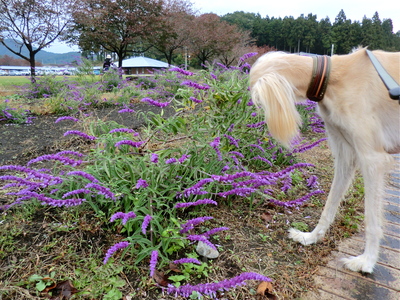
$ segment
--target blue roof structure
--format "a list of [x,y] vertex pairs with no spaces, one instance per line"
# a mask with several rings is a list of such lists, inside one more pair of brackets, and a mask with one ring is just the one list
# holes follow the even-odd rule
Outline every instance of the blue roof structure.
[[137,57],[126,59],[122,61],[122,67],[125,68],[138,68],[142,67],[149,68],[167,68],[169,67],[168,63],[167,63],[153,59],[141,56],[142,57]]

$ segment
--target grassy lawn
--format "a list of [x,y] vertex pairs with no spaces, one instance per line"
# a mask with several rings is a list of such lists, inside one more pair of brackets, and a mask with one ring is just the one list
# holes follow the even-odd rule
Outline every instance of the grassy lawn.
[[15,90],[16,88],[17,87],[30,83],[30,81],[28,77],[22,76],[0,76],[0,91]]

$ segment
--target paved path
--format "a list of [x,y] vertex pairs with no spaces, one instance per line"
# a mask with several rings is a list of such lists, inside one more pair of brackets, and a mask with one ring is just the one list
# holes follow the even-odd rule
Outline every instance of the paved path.
[[380,258],[373,274],[364,275],[344,269],[340,262],[340,258],[352,255],[358,255],[364,247],[363,232],[353,237],[342,242],[339,246],[339,250],[332,253],[332,258],[326,266],[320,266],[319,270],[314,279],[319,291],[306,294],[301,300],[340,300],[344,299],[349,300],[400,300],[400,154],[395,156],[397,163],[395,168],[392,173],[390,183],[388,187],[384,203],[385,216],[384,227],[384,238],[381,245]]

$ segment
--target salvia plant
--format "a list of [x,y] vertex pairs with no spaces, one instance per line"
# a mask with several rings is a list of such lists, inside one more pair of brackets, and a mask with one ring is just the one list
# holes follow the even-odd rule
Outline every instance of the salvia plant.
[[14,108],[9,106],[9,99],[6,99],[2,102],[0,102],[0,124],[2,123],[13,124],[28,124],[33,122],[31,121],[35,118],[34,117],[29,110],[21,109]]
[[[134,85],[143,103],[161,108],[174,107],[176,114],[165,119],[162,114],[149,113],[145,115],[147,125],[139,131],[124,127],[114,122],[103,122],[99,120],[87,128],[87,132],[77,131],[68,131],[63,135],[78,137],[92,143],[92,150],[86,154],[70,151],[40,156],[28,162],[26,166],[10,165],[1,166],[3,187],[14,200],[1,208],[6,210],[33,200],[46,205],[59,207],[80,206],[90,207],[99,218],[105,218],[111,227],[117,228],[125,237],[108,249],[103,260],[103,264],[112,264],[118,255],[129,253],[135,257],[135,264],[149,262],[149,277],[172,261],[177,264],[188,264],[194,274],[201,263],[196,258],[194,247],[199,241],[214,249],[218,248],[213,239],[213,235],[229,231],[228,227],[212,227],[213,217],[202,215],[207,206],[216,206],[222,202],[230,203],[234,198],[241,197],[252,208],[264,202],[285,207],[297,207],[316,195],[322,193],[318,186],[318,178],[310,172],[314,165],[298,162],[294,153],[302,152],[318,145],[321,140],[306,145],[300,138],[294,141],[292,152],[281,148],[271,137],[260,113],[252,103],[248,89],[248,67],[243,56],[238,67],[228,68],[220,64],[209,64],[206,69],[195,73],[175,67],[134,83],[120,83],[112,86],[122,95]],[[215,297],[218,291],[224,291],[243,284],[247,280],[272,281],[267,276],[249,272],[215,283],[190,284],[190,278],[185,277],[187,283],[182,286],[179,282],[164,289],[168,293],[185,297],[198,296]],[[299,107],[305,124],[302,130],[323,131],[323,125],[315,113],[313,103],[306,102]],[[71,99],[81,97],[82,90],[77,86],[70,91]],[[125,103],[121,103],[121,113],[138,114]],[[56,122],[81,121],[75,116],[59,117]],[[42,169],[44,161],[53,163],[53,169]],[[298,195],[299,186],[308,192]],[[182,253],[188,253],[188,257],[176,257]],[[280,196],[283,192],[286,196],[284,202]]]

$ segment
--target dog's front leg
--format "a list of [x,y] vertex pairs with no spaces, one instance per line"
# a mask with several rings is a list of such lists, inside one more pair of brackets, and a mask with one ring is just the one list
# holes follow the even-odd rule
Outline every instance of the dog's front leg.
[[365,241],[366,239],[364,253],[356,257],[344,258],[342,260],[347,268],[353,271],[358,272],[372,273],[379,256],[380,241],[383,235],[382,222],[382,215],[383,197],[385,182],[385,174],[391,162],[391,157],[385,153],[380,153],[380,154],[368,156],[362,159],[363,162],[361,168],[362,174],[364,178],[365,194]]
[[312,232],[302,232],[296,229],[292,228],[289,231],[289,237],[295,241],[299,242],[304,245],[307,245],[315,243],[323,238],[326,232],[333,221],[341,200],[344,196],[354,176],[355,169],[354,150],[346,143],[341,143],[342,139],[335,139],[333,134],[333,140],[331,146],[335,159],[334,179],[324,209],[317,225]]

